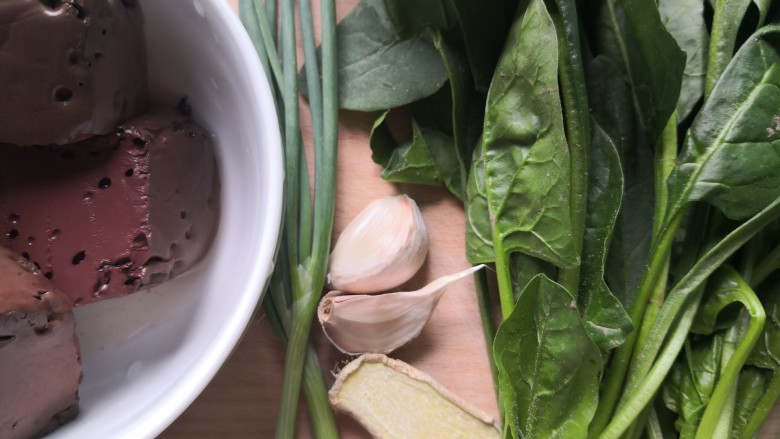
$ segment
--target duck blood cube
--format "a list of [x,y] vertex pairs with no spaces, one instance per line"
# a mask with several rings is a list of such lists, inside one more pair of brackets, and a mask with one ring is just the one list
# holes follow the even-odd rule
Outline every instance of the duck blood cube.
[[0,142],[24,145],[73,142],[97,134],[106,134],[112,131],[120,121],[137,114],[145,108],[147,87],[145,47],[141,9],[136,0],[0,0],[0,84],[4,84],[0,108]]
[[214,235],[218,221],[219,185],[211,136],[191,119],[173,112],[158,112],[128,121],[110,135],[94,137],[74,145],[41,147],[17,147],[0,144],[0,243],[25,256],[78,305],[131,293],[146,285],[158,284],[182,273],[203,258]]
[[78,388],[82,375],[79,346],[75,333],[75,323],[70,299],[55,288],[32,263],[4,248],[0,249],[0,346],[0,437],[7,439],[36,437],[46,434],[77,416],[78,412]]

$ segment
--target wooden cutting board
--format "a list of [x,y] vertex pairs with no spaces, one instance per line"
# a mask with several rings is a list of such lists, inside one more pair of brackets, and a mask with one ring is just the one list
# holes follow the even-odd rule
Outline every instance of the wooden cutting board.
[[[267,321],[259,316],[252,321],[239,345],[213,381],[187,411],[159,437],[166,439],[225,438],[273,438],[280,399],[284,352]],[[406,285],[416,288],[437,277],[467,268],[464,246],[465,219],[462,205],[445,191],[437,188],[389,184],[380,178],[381,169],[371,161],[368,134],[374,116],[342,111],[339,135],[338,175],[334,238],[363,207],[380,196],[406,192],[419,204],[429,230],[430,248],[428,258],[420,273]],[[469,277],[450,288],[441,300],[429,323],[417,339],[391,355],[407,362],[432,376],[443,385],[478,408],[493,416],[498,414],[486,353],[473,283]],[[312,335],[325,370],[333,370],[348,359],[330,346],[316,323]],[[343,438],[364,438],[369,436],[362,428],[345,416],[338,415]],[[780,410],[776,409],[762,433],[761,438],[780,438]],[[338,19],[342,18],[357,4],[359,0],[336,0]],[[309,146],[311,139],[311,122],[305,114],[302,123],[304,140]],[[311,438],[308,424],[302,415],[296,437]],[[235,8],[238,0],[226,0]],[[332,383],[333,377],[328,373],[328,382]],[[301,414],[306,412],[301,402]]]

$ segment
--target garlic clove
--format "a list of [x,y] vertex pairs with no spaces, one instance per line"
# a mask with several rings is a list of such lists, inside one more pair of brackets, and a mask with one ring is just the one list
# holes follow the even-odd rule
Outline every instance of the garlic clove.
[[479,265],[451,275],[441,277],[419,290],[411,292],[400,292],[375,295],[356,295],[333,291],[324,296],[318,307],[318,318],[327,337],[340,351],[349,354],[372,353],[388,353],[407,343],[418,335],[429,319],[442,294],[450,285],[484,267]]
[[405,194],[380,198],[370,204],[348,224],[338,239],[330,256],[328,280],[334,289],[347,293],[374,293],[394,288],[411,278],[423,264],[428,250],[427,230],[421,214],[415,202]]

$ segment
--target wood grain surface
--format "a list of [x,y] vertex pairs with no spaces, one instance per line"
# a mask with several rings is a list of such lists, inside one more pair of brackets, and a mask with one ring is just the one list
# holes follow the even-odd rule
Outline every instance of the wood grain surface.
[[[242,340],[216,377],[196,401],[159,437],[165,439],[228,438],[273,438],[280,397],[284,352],[265,319],[259,314],[250,324]],[[436,188],[390,184],[380,178],[381,169],[371,161],[368,143],[368,132],[374,115],[342,112],[339,135],[338,176],[334,239],[362,208],[379,196],[398,193],[407,193],[418,202],[429,229],[430,249],[427,260],[420,273],[405,286],[416,289],[434,278],[468,268],[464,248],[464,214],[461,204],[445,191]],[[407,362],[432,376],[443,385],[478,408],[493,416],[498,413],[482,333],[473,282],[468,278],[451,287],[442,298],[429,323],[417,339],[393,353],[393,357]],[[348,359],[329,345],[316,323],[312,335],[324,369],[332,371]],[[343,438],[363,438],[369,435],[346,416],[338,415]],[[762,432],[761,438],[780,438],[780,411],[778,406]],[[337,17],[342,18],[357,4],[358,0],[337,0]],[[304,414],[299,423],[297,437],[310,439],[311,435]],[[305,143],[310,146],[311,122],[304,114],[302,124]],[[238,0],[226,0],[235,8]],[[328,383],[333,381],[332,373],[327,376]],[[301,414],[306,412],[301,402]]]

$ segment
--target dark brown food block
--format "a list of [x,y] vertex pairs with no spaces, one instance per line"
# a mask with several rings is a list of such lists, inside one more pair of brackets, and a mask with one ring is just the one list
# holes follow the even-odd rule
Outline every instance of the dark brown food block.
[[219,196],[218,178],[210,135],[191,119],[173,112],[159,112],[131,120],[119,127],[114,134],[92,138],[75,145],[47,147],[16,147],[8,145],[0,147],[0,243],[24,255],[78,305],[131,293],[146,285],[157,284],[182,273],[202,259],[212,240],[218,222]]
[[146,104],[147,77],[142,14],[137,1],[123,0],[1,0],[0,5],[0,84],[4,84],[0,104],[0,142],[23,145],[65,143],[83,139],[95,134],[107,134],[121,121],[142,111]]
[[51,431],[78,415],[78,388],[82,375],[79,347],[75,332],[75,323],[70,299],[56,289],[32,263],[4,248],[0,248],[0,437],[6,439],[38,437]]

